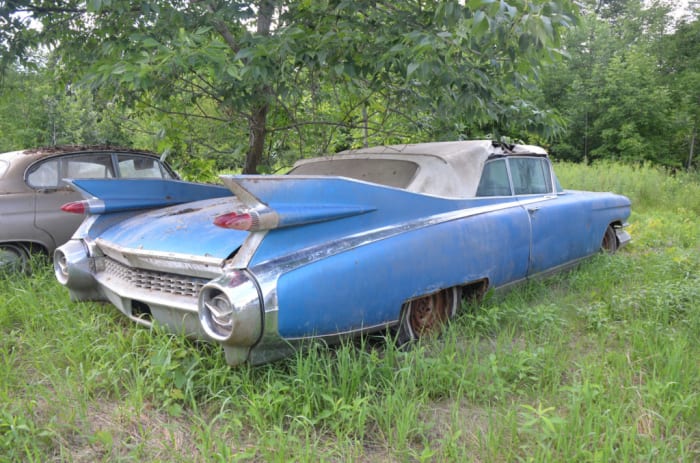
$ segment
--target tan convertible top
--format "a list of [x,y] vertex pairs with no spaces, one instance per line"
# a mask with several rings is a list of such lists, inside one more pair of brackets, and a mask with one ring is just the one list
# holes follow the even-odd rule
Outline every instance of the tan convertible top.
[[484,163],[492,156],[526,155],[547,156],[546,151],[540,147],[529,145],[507,145],[487,140],[440,142],[382,146],[343,151],[335,155],[298,161],[290,174],[295,175],[338,175],[396,187],[419,193],[447,197],[473,197],[476,193]]

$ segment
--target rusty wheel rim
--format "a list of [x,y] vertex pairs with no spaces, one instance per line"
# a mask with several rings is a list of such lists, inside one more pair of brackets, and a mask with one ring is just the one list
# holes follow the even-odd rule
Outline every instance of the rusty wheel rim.
[[408,324],[415,337],[420,337],[439,332],[441,328],[454,313],[454,292],[451,290],[446,290],[411,301],[408,316]]

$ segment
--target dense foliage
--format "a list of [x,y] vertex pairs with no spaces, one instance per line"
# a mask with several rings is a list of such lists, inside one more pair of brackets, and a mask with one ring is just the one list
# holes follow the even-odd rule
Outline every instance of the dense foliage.
[[[60,56],[58,70],[62,79],[79,80],[95,91],[114,95],[125,109],[137,108],[163,121],[165,143],[158,148],[186,149],[189,143],[208,146],[214,152],[236,152],[247,137],[244,172],[253,172],[263,162],[275,164],[277,154],[299,156],[311,145],[322,152],[361,143],[400,141],[413,132],[429,139],[447,135],[438,131],[457,124],[473,127],[530,125],[550,131],[554,121],[544,116],[526,124],[521,109],[528,106],[527,92],[513,96],[531,84],[536,71],[556,54],[561,31],[573,22],[574,8],[570,1],[514,1],[508,4],[486,0],[425,2],[323,1],[188,2],[155,0],[135,4],[127,0],[46,2],[42,0],[19,0],[7,5],[8,11],[23,11],[42,26],[30,34],[25,26],[5,31],[7,43],[17,43],[14,54],[26,60],[29,43],[51,45],[52,56]],[[196,131],[181,129],[200,118],[207,122]],[[167,127],[174,118],[183,122]]]
[[[544,79],[543,92],[548,104],[558,109],[567,121],[567,132],[552,144],[552,152],[560,158],[573,160],[616,159],[635,162],[650,161],[675,168],[688,165],[690,153],[695,142],[698,113],[699,44],[696,37],[700,32],[700,22],[672,22],[668,7],[654,3],[643,9],[644,3],[634,0],[620,0],[601,3],[597,9],[584,14],[580,26],[567,34],[566,47],[571,57],[564,65],[551,68]],[[607,4],[615,9],[599,7]]]
[[665,3],[636,0],[606,0],[573,4],[569,0],[493,2],[489,0],[388,2],[331,0],[318,1],[184,2],[177,0],[63,0],[0,0],[0,41],[2,72],[0,91],[0,151],[60,143],[110,143],[132,145],[165,153],[187,177],[210,179],[221,169],[268,172],[289,166],[296,158],[370,144],[490,137],[505,137],[548,146],[555,157],[575,161],[614,159],[636,162],[649,161],[678,169],[693,164],[700,104],[700,23],[691,16],[681,18]]

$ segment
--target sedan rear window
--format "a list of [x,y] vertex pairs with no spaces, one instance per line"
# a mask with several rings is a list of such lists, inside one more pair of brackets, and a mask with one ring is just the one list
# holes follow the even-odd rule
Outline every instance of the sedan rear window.
[[42,162],[32,167],[27,177],[27,183],[30,187],[37,188],[57,188],[59,183],[59,160],[51,160],[49,161]]
[[35,188],[50,189],[67,187],[63,179],[70,178],[114,178],[114,173],[110,154],[93,154],[91,155],[79,155],[67,156],[40,161],[31,167],[27,177],[27,182],[30,187]]
[[119,176],[122,178],[172,178],[161,166],[157,159],[148,157],[128,154],[118,154],[118,160]]

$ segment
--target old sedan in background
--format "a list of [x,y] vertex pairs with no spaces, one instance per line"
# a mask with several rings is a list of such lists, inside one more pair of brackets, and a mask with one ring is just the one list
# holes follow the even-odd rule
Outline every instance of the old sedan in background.
[[0,229],[0,268],[24,266],[31,252],[42,252],[50,255],[58,245],[65,243],[75,231],[83,220],[82,216],[64,213],[59,209],[64,203],[81,200],[82,195],[65,182],[64,178],[143,178],[178,179],[176,173],[152,153],[111,147],[63,146],[11,152],[0,154],[0,218],[2,225]]
[[221,176],[227,189],[169,181],[125,181],[72,180],[87,199],[63,207],[89,216],[70,241],[55,251],[54,264],[57,279],[69,288],[73,300],[107,300],[133,321],[147,326],[156,321],[175,332],[222,343],[228,364],[261,363],[284,356],[302,340],[315,337],[333,343],[342,338],[396,327],[400,341],[409,341],[436,331],[461,308],[461,299],[477,297],[489,289],[502,287],[570,266],[602,249],[613,252],[631,239],[623,228],[631,210],[628,198],[615,194],[563,190],[545,151],[539,147],[478,140],[374,147],[301,161],[286,176]]

